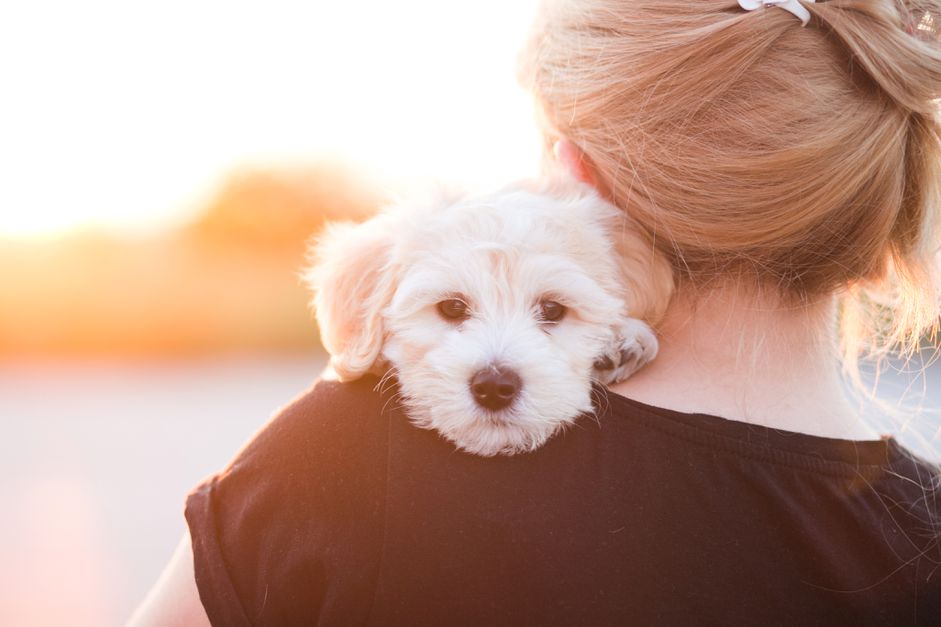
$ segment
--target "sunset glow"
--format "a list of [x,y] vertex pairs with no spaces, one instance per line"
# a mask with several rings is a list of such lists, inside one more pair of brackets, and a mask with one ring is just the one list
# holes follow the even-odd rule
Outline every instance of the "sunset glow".
[[138,233],[186,221],[229,171],[239,166],[342,160],[382,181],[403,182],[440,178],[449,181],[489,184],[536,173],[538,145],[528,97],[515,85],[514,62],[536,1],[454,3],[411,0],[396,2],[166,2],[144,5],[102,0],[85,2],[7,3],[0,9],[0,87],[5,95],[0,119],[0,236],[49,236],[87,225]]

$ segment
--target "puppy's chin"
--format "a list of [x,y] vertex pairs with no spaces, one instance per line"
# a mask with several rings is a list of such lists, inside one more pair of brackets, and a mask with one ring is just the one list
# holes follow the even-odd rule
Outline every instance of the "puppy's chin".
[[571,420],[549,421],[537,427],[531,425],[524,427],[509,413],[484,415],[468,420],[462,427],[454,428],[441,433],[459,448],[469,453],[481,456],[510,455],[532,451],[539,447]]
[[408,416],[416,426],[434,430],[465,452],[481,456],[512,455],[533,451],[541,446],[554,435],[576,420],[579,415],[591,411],[590,382],[559,378],[552,394],[548,386],[541,390],[525,390],[513,405],[507,409],[493,412],[479,407],[472,399],[470,394],[459,389],[432,389],[400,372],[399,381]]
[[575,419],[544,421],[540,425],[524,424],[517,421],[511,412],[482,413],[459,420],[435,418],[431,410],[412,407],[409,414],[413,422],[422,427],[434,429],[460,449],[468,453],[480,456],[513,455],[535,450],[566,425]]

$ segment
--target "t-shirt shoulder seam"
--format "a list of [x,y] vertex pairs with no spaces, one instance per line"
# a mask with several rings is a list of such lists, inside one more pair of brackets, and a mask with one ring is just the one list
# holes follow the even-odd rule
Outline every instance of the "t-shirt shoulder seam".
[[[194,563],[194,574],[201,603],[212,620],[236,621],[232,624],[250,625],[252,624],[232,579],[230,565],[221,547],[213,500],[218,474],[208,478],[188,495],[184,510],[187,526],[190,532]],[[219,593],[224,597],[221,601],[217,598]],[[206,533],[194,534],[193,530]],[[206,588],[211,585],[212,591]]]

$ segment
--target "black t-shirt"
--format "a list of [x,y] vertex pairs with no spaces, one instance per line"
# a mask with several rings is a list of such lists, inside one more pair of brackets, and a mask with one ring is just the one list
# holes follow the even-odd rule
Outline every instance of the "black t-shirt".
[[791,433],[710,416],[657,409],[611,393],[601,393],[597,417],[583,417],[536,452],[509,457],[481,458],[460,452],[433,432],[412,427],[391,396],[375,392],[376,378],[349,384],[322,381],[281,411],[243,449],[226,470],[194,489],[186,503],[200,597],[214,625],[897,625],[941,625],[941,551],[938,544],[937,469],[913,457],[894,440],[855,442]]

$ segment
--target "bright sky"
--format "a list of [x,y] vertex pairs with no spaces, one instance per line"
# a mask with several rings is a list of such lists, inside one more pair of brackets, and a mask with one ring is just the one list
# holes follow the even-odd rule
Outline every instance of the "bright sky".
[[429,178],[488,185],[537,172],[538,144],[529,98],[515,85],[515,58],[535,8],[535,0],[478,0],[471,2],[412,0],[216,2],[167,0],[147,3],[98,0],[3,3],[0,11],[0,235],[54,235],[82,225],[136,231],[186,220],[234,165],[307,163],[331,156],[347,159],[379,179],[400,181]]

